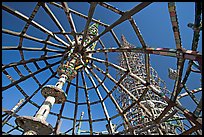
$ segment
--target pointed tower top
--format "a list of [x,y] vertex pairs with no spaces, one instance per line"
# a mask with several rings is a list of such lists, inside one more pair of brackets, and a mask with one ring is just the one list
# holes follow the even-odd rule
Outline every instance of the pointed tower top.
[[122,34],[121,38],[122,42],[127,41],[124,35]]
[[126,39],[124,35],[122,33],[121,38],[121,43],[123,47],[131,47],[131,43],[130,45],[129,43]]

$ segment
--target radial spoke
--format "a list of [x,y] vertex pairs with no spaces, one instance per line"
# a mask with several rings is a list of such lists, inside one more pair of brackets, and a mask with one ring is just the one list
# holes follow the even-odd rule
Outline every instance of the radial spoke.
[[179,28],[177,16],[175,2],[169,2],[168,5],[169,12],[172,25],[173,33],[174,31],[174,36],[176,44],[176,48],[178,49],[182,49],[181,40]]
[[96,2],[92,2],[89,10],[88,17],[84,31],[83,37],[81,45],[83,45],[84,42],[86,37],[87,37],[88,28],[90,23],[95,10],[97,3]]
[[139,29],[136,24],[136,23],[132,17],[129,19],[129,21],[131,24],[140,42],[143,48],[147,47],[145,42],[141,34]]
[[[2,131],[2,135],[23,134],[27,134],[32,132],[26,118],[18,122],[18,118],[25,116],[36,118],[40,109],[46,109],[42,115],[47,125],[41,128],[50,127],[50,135],[73,135],[77,134],[104,135],[108,134],[115,135],[146,135],[150,134],[169,135],[173,134],[186,135],[202,135],[202,88],[200,85],[202,73],[202,53],[200,50],[200,37],[202,34],[202,2],[196,2],[188,8],[194,10],[194,14],[189,14],[194,20],[187,22],[185,29],[189,31],[192,36],[190,40],[190,47],[182,44],[181,37],[186,42],[183,31],[182,20],[179,25],[178,11],[181,7],[177,6],[175,2],[166,2],[167,16],[170,19],[163,23],[170,27],[175,45],[171,48],[164,48],[168,45],[160,45],[161,47],[153,47],[151,41],[147,36],[148,44],[143,34],[142,29],[137,23],[138,19],[147,12],[152,10],[156,7],[148,6],[153,2],[139,2],[126,5],[124,3],[94,2],[82,3],[81,7],[79,3],[59,2],[38,2],[27,4],[16,5],[5,2],[2,6],[4,21],[3,19],[2,33],[3,37],[2,52],[6,55],[3,59],[2,68],[2,79],[3,83],[2,90],[4,107],[2,110],[2,128],[10,128],[6,131]],[[44,99],[44,94],[40,93],[45,85],[58,81],[65,96],[65,101],[60,104],[56,105],[57,96],[62,93],[55,94],[54,96],[49,93],[46,94],[55,98],[55,102],[51,105],[44,103],[40,104],[36,100]],[[157,62],[157,66],[153,69],[150,55],[156,56],[152,60],[166,56],[166,58],[176,60],[176,64],[167,64],[166,66],[162,66],[162,62]],[[25,100],[9,110],[9,106],[16,102],[8,104],[13,88],[17,95],[12,97],[17,100],[20,95]],[[163,74],[160,78],[160,69],[165,68],[172,65],[176,65],[176,70],[170,69],[167,75]],[[97,34],[89,34],[90,25],[96,24],[97,30]],[[124,35],[128,37],[132,40],[138,42],[141,46],[134,45],[128,42]],[[48,120],[44,115],[55,119],[54,124]],[[28,106],[32,111],[21,114]],[[79,28],[85,22],[82,32],[77,32]],[[38,134],[41,134],[38,128],[31,129]],[[159,25],[154,22],[149,23],[156,28]],[[59,75],[61,73],[66,75],[68,79],[64,81],[64,77]],[[188,107],[183,101],[191,102]],[[166,15],[158,13],[159,18]],[[35,123],[30,123],[31,127],[35,127]],[[167,87],[173,85],[172,91]],[[27,83],[31,84],[30,87],[24,85]],[[181,4],[185,8],[189,5]],[[75,64],[70,66],[73,60]],[[74,78],[70,80],[72,73]],[[82,113],[86,114],[82,119]],[[88,43],[86,39],[90,36]],[[92,45],[97,42],[94,48]],[[182,12],[181,16],[186,16]],[[148,27],[143,23],[143,27]],[[152,35],[150,30],[148,35]],[[73,75],[73,71],[78,72]],[[46,107],[50,106],[49,111]],[[77,22],[81,19],[83,22]],[[126,24],[125,28],[122,24]]]
[[126,69],[121,67],[115,64],[101,59],[92,57],[89,57],[87,58],[97,62],[105,64],[109,64],[107,65],[110,66],[116,69],[118,69],[124,72],[128,70]]
[[[147,108],[146,107],[145,108],[143,104],[139,103],[137,98],[122,85],[123,84],[118,84],[119,87],[126,93],[134,100],[136,101],[141,108],[145,110],[148,115],[151,116],[151,114]],[[105,74],[104,71],[94,65],[93,66],[94,68],[98,68],[99,71],[100,69],[100,71],[103,75],[107,75],[108,78],[116,84],[117,84],[117,81],[108,73]]]
[[[114,98],[112,94],[108,94],[110,92],[104,84],[103,82],[101,85],[102,87],[106,92],[109,96],[112,101],[117,109],[119,113],[120,113],[124,120],[127,126],[128,124],[128,127],[132,127],[131,126],[126,116],[127,115],[123,115],[121,107],[119,106],[117,102]],[[88,67],[87,66],[88,69],[91,73],[97,80],[100,84],[101,82],[101,81],[99,77]]]
[[[95,83],[93,79],[90,75],[86,67],[85,70],[85,71],[93,86],[95,90],[100,101],[99,102],[101,103],[104,113],[106,117],[106,119],[108,122],[108,124],[111,130],[111,131],[109,132],[114,133],[113,128],[113,126],[110,120],[110,118],[107,111],[105,104],[101,95]],[[93,131],[92,126],[93,125],[90,125],[90,133],[91,135]],[[83,82],[86,88],[85,80],[84,79],[84,77],[82,72],[82,79],[84,82]],[[85,91],[87,100],[88,100],[88,94],[86,90],[87,90],[85,87]],[[89,104],[87,101],[87,105],[89,105]],[[102,45],[103,47],[103,43],[101,43]],[[91,116],[92,115],[88,116],[91,117]],[[89,123],[92,124],[92,123],[93,122]],[[91,106],[87,106],[89,107]],[[88,109],[89,111],[89,108]]]
[[[55,39],[60,42],[68,48],[71,46],[65,42],[50,31],[48,30],[47,29],[36,22],[32,20],[31,22],[31,26],[32,25],[43,32],[49,35],[50,35]],[[15,16],[27,22],[29,21],[29,18],[21,13],[15,10],[13,10],[10,8],[6,6],[2,5],[2,9],[5,10]]]
[[152,54],[164,56],[174,57],[178,58],[182,58],[190,60],[195,60],[197,61],[202,58],[202,55],[201,54],[191,50],[187,50],[177,51],[175,49],[165,48],[143,48],[135,47],[133,48],[107,48],[99,49],[91,51],[86,51],[86,53],[98,53],[102,52],[106,53],[113,52],[133,52],[137,53]]
[[198,46],[199,37],[200,35],[199,36],[200,31],[199,27],[202,25],[201,22],[202,24],[201,19],[202,7],[202,3],[200,2],[195,2],[195,19],[194,24],[196,28],[194,31],[192,45],[192,50],[196,50]]
[[60,63],[60,61],[59,61],[57,62],[56,62],[45,67],[36,71],[37,72],[34,72],[26,76],[22,77],[18,80],[13,82],[10,84],[6,86],[2,87],[2,91],[3,91],[13,86],[14,85],[15,85],[33,76],[34,75],[35,75],[47,69],[56,65]]
[[70,13],[70,12],[67,2],[62,2],[62,5],[68,20],[72,31],[74,34],[74,38],[77,45],[78,45],[78,37],[79,36],[75,35],[77,31],[76,30],[74,22]]
[[[178,22],[176,10],[175,2],[169,2],[168,4],[169,12],[171,20],[173,32],[174,32],[174,36],[176,44],[177,51],[178,50],[182,50],[182,46],[180,34]],[[176,99],[181,90],[181,85],[180,87],[181,81],[181,80],[183,69],[184,64],[185,60],[183,59],[177,59],[177,70],[178,76],[176,80],[174,85],[174,89],[172,93],[171,99],[172,101],[176,101]]]
[[2,32],[8,34],[15,36],[17,36],[31,40],[45,44],[49,44],[51,46],[58,47],[56,48],[68,49],[66,47],[59,45],[50,41],[46,41],[32,36],[26,35],[28,34],[21,35],[20,33],[16,32],[6,29],[2,29]]
[[144,2],[138,5],[132,9],[126,12],[116,21],[108,27],[100,34],[96,37],[88,44],[83,48],[85,48],[91,45],[92,44],[102,36],[116,26],[128,19],[132,16],[137,13],[150,4],[152,3],[150,2]]
[[[119,47],[121,48],[122,47],[116,35],[112,29],[110,30],[112,31],[110,31],[118,46]],[[127,57],[127,54],[124,52],[122,52],[122,54],[124,57],[125,63],[126,61],[127,69],[130,70],[131,70],[130,67]],[[122,36],[122,40],[123,42],[123,38]]]
[[3,45],[2,50],[18,50],[31,51],[42,51],[51,52],[60,53],[64,53],[64,51],[60,51],[46,48],[47,49],[41,48],[34,48],[22,47],[22,48],[11,46],[4,46]]
[[85,88],[84,90],[85,92],[86,99],[88,110],[89,123],[90,131],[90,135],[93,135],[93,128],[92,123],[93,119],[92,121],[91,109],[89,97],[87,89],[87,87],[84,76],[84,74],[81,70],[82,81]]
[[[135,31],[137,36],[138,36],[139,40],[142,45],[143,48],[146,48],[147,46],[140,32],[140,31],[137,26],[133,19],[131,17],[130,22],[134,30]],[[147,83],[150,83],[150,66],[149,59],[150,61],[149,56],[149,54],[145,54],[145,62],[146,76],[147,76],[146,79]]]
[[[20,86],[16,84],[17,85],[15,85],[18,90],[22,93],[25,98],[29,96],[25,93],[27,92],[24,92]],[[1,71],[4,73],[11,82],[12,82],[16,81],[11,77],[11,74],[10,76],[6,70]]]
[[118,14],[123,15],[124,13],[124,12],[115,7],[114,7],[111,5],[105,2],[99,2],[100,5]]
[[185,60],[183,59],[177,59],[177,70],[178,76],[176,80],[174,85],[174,89],[171,96],[171,99],[174,103],[176,100],[178,95],[181,91],[181,82],[183,69]]
[[[69,8],[70,12],[81,17],[85,19],[88,19],[88,16],[85,15],[70,8],[70,10]],[[93,18],[92,17],[92,22],[93,22],[105,27],[106,27],[110,26],[97,20]],[[55,2],[50,2],[50,4],[52,4],[62,9],[63,9],[63,6]]]
[[76,83],[76,87],[75,100],[75,104],[74,115],[73,126],[72,135],[76,135],[75,134],[76,120],[78,107],[78,92],[79,92],[78,87],[78,83],[79,83],[78,81],[79,77],[78,79],[79,73],[77,70]]
[[[154,86],[153,85],[149,85],[148,88],[161,97],[166,101],[169,103],[170,103],[175,106],[179,109],[182,110],[182,106],[178,105],[180,104],[175,104],[172,102],[171,101],[168,97],[163,94],[162,91],[161,91]],[[132,73],[129,74],[129,75],[134,78],[141,81],[143,85],[146,85],[146,82],[134,74]],[[190,117],[187,117],[198,124],[194,118],[193,120],[191,115]],[[189,115],[189,113],[184,112],[184,115]],[[102,74],[106,75],[105,74],[105,73],[102,72]],[[138,102],[137,99],[136,102]]]
[[[42,5],[44,9],[55,23],[60,30],[61,32],[65,32],[64,28],[62,27],[60,23],[55,16],[46,3],[42,3],[44,4]],[[71,46],[72,44],[72,42],[68,35],[64,35],[67,40],[68,41]]]
[[[112,123],[107,110],[106,107],[105,103],[104,102],[105,98],[103,99],[100,93],[100,92],[96,86],[96,85],[92,77],[90,76],[88,71],[86,67],[85,70],[85,71],[88,77],[93,85],[100,100],[100,102],[102,106],[104,113],[106,117],[106,119],[108,122],[108,124],[111,130],[112,135],[114,132]],[[108,96],[112,95],[110,94],[112,93],[108,92]]]

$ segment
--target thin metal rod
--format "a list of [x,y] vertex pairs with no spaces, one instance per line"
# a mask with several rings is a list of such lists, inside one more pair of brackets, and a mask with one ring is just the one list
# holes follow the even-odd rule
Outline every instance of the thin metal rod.
[[[189,95],[190,94],[186,92],[184,93],[179,95],[177,98],[179,101],[179,99]],[[198,88],[198,89],[191,90],[190,93],[192,94],[202,91],[202,88]]]
[[47,69],[56,65],[60,63],[60,61],[58,61],[45,67],[36,71],[37,72],[34,72],[26,76],[22,77],[18,80],[17,80],[6,86],[2,87],[2,91],[3,91],[21,82],[33,76],[34,75],[35,75]]
[[146,48],[147,47],[145,42],[139,29],[134,19],[131,17],[129,20],[129,21],[135,32],[143,48]]
[[108,48],[100,49],[89,51],[84,51],[87,53],[91,53],[108,52],[106,53],[111,52],[133,52],[137,53],[152,54],[164,56],[174,57],[178,58],[182,58],[190,60],[197,60],[203,57],[202,56],[200,53],[190,50],[186,50],[178,51],[174,49],[166,48],[143,48],[135,47],[133,48]]
[[133,15],[137,13],[146,7],[150,4],[152,3],[150,2],[143,2],[139,4],[130,10],[125,12],[119,19],[109,26],[100,34],[96,37],[88,44],[83,48],[86,48],[92,44],[102,36],[116,26],[120,24],[131,17]]
[[109,62],[108,61],[97,58],[93,57],[87,57],[87,58],[100,63],[106,64],[116,69],[118,69],[124,72],[128,71],[127,70],[127,69],[121,67],[113,63]]
[[50,41],[46,41],[32,36],[26,35],[28,34],[21,35],[21,33],[13,31],[7,29],[3,29],[2,27],[2,32],[6,34],[7,34],[20,37],[28,39],[34,41],[39,42],[45,44],[50,44],[48,45],[63,49],[67,49],[67,48],[58,44],[54,43]]
[[88,17],[85,27],[83,36],[81,44],[83,47],[84,40],[85,42],[86,36],[88,31],[87,31],[92,18],[97,4],[96,2],[91,2],[91,4],[89,10]]
[[116,13],[122,15],[124,14],[124,12],[115,7],[111,5],[106,2],[99,2],[99,6],[100,5],[103,7]]
[[[121,84],[124,79],[129,73],[129,71],[126,71],[125,74],[123,74],[117,82],[115,86],[112,88],[108,94],[112,94],[118,87],[120,83]],[[106,95],[103,100],[104,101],[106,101],[104,100],[108,98],[108,95]]]
[[[138,100],[132,93],[128,91],[126,87],[125,87],[121,84],[119,82],[118,86],[126,93],[134,100],[135,100],[142,109],[150,116],[151,116],[151,114],[147,108],[142,104],[139,102],[138,101]],[[108,73],[104,73],[104,71],[96,66],[94,65],[92,66],[95,68],[99,68],[97,69],[101,71],[100,72],[104,75],[107,75],[108,78],[116,84],[117,84],[117,81]]]
[[[192,92],[187,88],[186,83],[184,86],[183,84],[184,88],[188,94],[191,98],[196,104],[197,106],[199,103],[199,102],[194,94],[192,94]],[[194,90],[193,89],[193,91],[194,91]]]
[[[109,115],[105,104],[104,100],[101,95],[99,89],[97,87],[95,82],[89,73],[88,69],[86,68],[85,67],[85,71],[88,77],[93,85],[99,99],[102,106],[103,110],[104,113],[109,126],[111,130],[111,133],[114,133],[113,126]],[[109,97],[109,94],[108,95]]]
[[193,113],[196,117],[200,117],[199,116],[202,110],[202,95],[199,102],[199,103]]
[[85,88],[84,90],[85,92],[86,99],[88,110],[89,124],[90,131],[90,135],[93,135],[93,131],[92,120],[91,107],[90,103],[89,96],[87,89],[87,87],[85,79],[84,73],[85,72],[81,71],[82,81]]
[[[65,32],[64,28],[62,26],[55,16],[53,12],[51,10],[46,3],[42,3],[44,4],[42,6],[47,13],[55,23],[60,30],[61,32]],[[72,45],[72,41],[71,40],[67,34],[64,35],[67,40],[68,41],[70,45]]]
[[[71,29],[74,34],[77,32],[75,26],[74,22],[69,9],[67,2],[62,2],[62,5],[65,13],[69,22]],[[78,45],[78,36],[76,35],[74,35],[74,38],[77,45]]]
[[78,81],[79,77],[78,79],[79,75],[79,73],[77,70],[76,81],[76,86],[75,99],[75,104],[74,115],[73,126],[72,135],[75,135],[75,130],[76,120],[78,105],[78,91],[79,93],[78,89],[79,79]]
[[[55,39],[64,45],[68,48],[71,46],[65,42],[57,36],[47,29],[36,22],[32,20],[31,22],[31,26],[32,25],[43,32],[49,35],[50,35]],[[4,5],[2,5],[2,9],[19,18],[27,22],[29,21],[29,18],[21,13],[8,7]]]
[[[15,81],[9,74],[6,70],[1,71],[4,73],[11,82],[15,82]],[[18,90],[22,93],[24,97],[28,97],[28,96],[17,83],[16,85],[15,85]]]
[[177,59],[177,73],[178,75],[175,82],[173,91],[171,95],[171,99],[174,103],[176,100],[178,95],[181,91],[181,86],[182,88],[181,82],[183,70],[185,60],[183,59]]
[[66,51],[62,51],[50,49],[46,48],[47,49],[41,48],[36,48],[22,47],[21,48],[13,46],[4,46],[3,45],[2,50],[18,50],[31,51],[41,51],[52,52],[59,53],[63,53]]
[[[87,20],[88,18],[89,17],[85,15],[70,8],[69,7],[70,12],[85,19]],[[103,23],[102,22],[97,20],[93,18],[92,19],[91,21],[95,23],[97,23],[102,26],[107,27],[110,25]],[[51,2],[49,3],[59,8],[63,9],[63,6],[55,2]]]
[[175,2],[169,2],[168,4],[168,8],[171,21],[172,25],[172,27],[174,34],[175,41],[176,45],[176,48],[181,50],[182,48],[181,38],[179,29],[179,25],[177,17],[176,7]]
[[193,126],[193,127],[187,130],[180,134],[181,135],[189,135],[193,132],[194,132],[199,129],[197,126]]
[[[115,99],[112,94],[108,94],[109,92],[110,92],[104,84],[103,82],[101,85],[102,87],[106,92],[109,96],[112,101],[117,109],[119,113],[120,113],[124,120],[124,121],[129,128],[131,129],[131,125],[128,120],[126,116],[127,115],[123,115],[121,107],[119,105]],[[92,70],[91,70],[89,66],[87,66],[87,67],[89,71],[96,79],[100,84],[101,80]]]

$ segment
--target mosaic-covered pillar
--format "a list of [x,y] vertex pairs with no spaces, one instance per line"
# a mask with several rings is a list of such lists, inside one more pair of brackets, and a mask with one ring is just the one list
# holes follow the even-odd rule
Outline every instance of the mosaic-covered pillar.
[[55,102],[55,97],[49,96],[48,96],[41,107],[37,113],[35,117],[38,118],[46,120],[47,117],[51,109],[51,108]]
[[[89,61],[90,60],[86,59],[87,56],[91,56],[91,54],[85,55],[84,53],[84,56],[79,55],[79,53],[73,52],[75,50],[71,50],[67,59],[67,62],[64,64],[62,64],[58,67],[57,72],[60,77],[58,81],[55,85],[47,85],[42,88],[41,92],[44,97],[45,97],[45,101],[44,102],[34,117],[28,116],[21,116],[17,117],[15,121],[17,125],[21,127],[25,131],[24,135],[46,135],[50,134],[54,131],[53,130],[52,126],[48,123],[47,124],[46,119],[51,109],[54,104],[61,104],[65,102],[66,100],[67,95],[66,94],[62,89],[63,86],[67,80],[70,81],[76,77],[77,73],[77,69],[81,68],[83,65],[82,66],[82,61],[85,57],[85,63],[88,63]],[[88,34],[85,40],[85,45],[87,45],[93,38],[95,36],[98,34],[98,24],[94,24],[88,28]],[[92,46],[87,48],[88,50],[92,50],[96,47],[97,40]],[[80,128],[79,130],[79,135],[80,133]],[[83,118],[83,113],[82,116]]]
[[75,65],[77,61],[77,55],[73,55],[73,58],[69,61],[68,61],[64,64],[60,65],[58,68],[58,74],[60,77],[58,81],[55,85],[47,85],[43,87],[41,91],[42,95],[46,98],[43,104],[38,111],[34,117],[28,116],[20,116],[16,118],[16,124],[21,127],[25,131],[24,135],[47,135],[52,133],[53,132],[53,128],[50,124],[46,122],[46,119],[51,109],[54,104],[61,104],[65,102],[66,100],[67,95],[66,94],[62,89],[62,88],[66,81],[67,80],[71,81],[75,77],[77,73],[75,69]]

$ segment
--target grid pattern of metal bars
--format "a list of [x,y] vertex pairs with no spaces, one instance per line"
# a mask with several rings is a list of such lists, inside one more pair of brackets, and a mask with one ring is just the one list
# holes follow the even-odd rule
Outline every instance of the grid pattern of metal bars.
[[[83,52],[96,54],[99,53],[104,53],[105,59],[101,59],[93,56],[87,58],[93,62],[77,71],[76,82],[68,82],[65,92],[69,95],[69,90],[71,85],[76,87],[75,101],[68,100],[61,105],[59,113],[50,112],[50,115],[56,116],[57,120],[54,129],[53,134],[65,134],[71,131],[71,134],[75,134],[76,122],[89,122],[89,129],[88,134],[102,134],[93,130],[93,122],[107,122],[109,134],[167,134],[169,133],[176,134],[174,129],[179,127],[180,134],[202,134],[202,117],[199,116],[202,112],[202,97],[198,101],[193,94],[202,91],[201,87],[191,91],[188,89],[186,84],[190,74],[196,72],[202,74],[202,54],[198,53],[197,50],[200,33],[200,28],[202,6],[201,8],[201,2],[195,2],[195,16],[193,40],[191,50],[184,50],[182,46],[176,10],[176,5],[173,1],[168,3],[169,14],[172,25],[176,45],[175,49],[163,48],[152,48],[147,46],[135,21],[132,16],[149,6],[152,2],[142,2],[131,9],[125,12],[105,2],[90,2],[90,7],[87,16],[70,8],[67,2],[55,3],[57,2],[38,2],[29,17],[16,10],[2,4],[2,10],[27,23],[20,32],[3,28],[1,32],[19,38],[19,42],[17,46],[2,46],[2,51],[18,51],[22,60],[6,64],[2,64],[2,75],[5,75],[11,82],[7,85],[2,87],[2,93],[15,86],[24,97],[24,101],[20,103],[11,111],[3,109],[2,120],[2,126],[9,125],[12,129],[8,131],[2,131],[2,134],[9,134],[16,129],[23,134],[23,130],[17,126],[9,123],[12,117],[16,117],[19,111],[28,103],[39,109],[40,105],[31,99],[52,79],[58,79],[57,71],[52,68],[59,65],[64,54],[74,46],[70,36],[73,36],[74,40],[78,45],[77,40],[80,35],[77,31],[72,15],[74,14],[86,20],[86,24],[84,30],[82,44],[87,34],[87,30],[91,23],[97,23],[105,29],[88,44],[80,50]],[[166,95],[167,90],[158,83],[163,81],[161,81],[152,67],[149,62],[150,54],[177,58],[177,70],[178,76],[175,81],[174,88],[169,98]],[[129,21],[141,44],[142,48],[132,46],[124,47],[112,29],[125,21]],[[120,18],[110,25],[93,18],[93,15],[97,6],[101,6],[110,11],[120,15]],[[58,28],[60,32],[53,32],[33,19],[41,7],[46,12]],[[71,28],[71,32],[66,32],[54,13],[49,7],[51,5],[63,11]],[[182,98],[188,96],[198,105],[192,113],[179,103],[178,99]],[[35,81],[38,86],[29,96],[20,84],[30,78]],[[117,44],[119,48],[107,48],[100,38],[109,32]],[[91,106],[95,104],[101,104],[105,117],[97,119],[92,118]],[[86,104],[88,109],[88,119],[82,119],[77,118],[77,107]],[[66,103],[74,104],[74,117],[69,117],[63,116],[63,112]],[[31,26],[37,29],[46,35],[46,39],[28,35],[27,32]],[[120,52],[121,53],[121,60],[120,64],[109,62],[108,53]],[[117,110],[118,114],[110,116],[105,103],[108,97],[111,100]],[[68,127],[66,132],[59,133],[62,118],[73,121],[72,127]],[[39,43],[44,46],[40,48],[33,48],[24,46],[22,42],[26,39]],[[38,51],[44,52],[44,54],[38,58],[27,59],[25,56],[25,51],[33,52]],[[52,74],[48,77],[45,77],[45,82],[40,82],[36,75],[48,70]],[[121,116],[123,128],[117,131],[112,121]],[[94,102],[90,102],[89,97],[89,90],[94,89],[98,96],[98,100]],[[151,110],[151,102],[144,101],[151,98],[157,103],[158,112],[155,116],[152,108]],[[78,102],[78,89],[83,89],[86,97],[85,102]],[[120,73],[120,77],[118,81],[112,76],[109,70],[110,66]],[[101,48],[92,50],[85,50],[96,41],[100,44]],[[9,73],[8,69],[13,69],[19,75],[20,79],[15,79]],[[114,87],[110,90],[103,82],[107,79],[114,83]],[[186,73],[183,70],[185,60],[189,60]],[[198,61],[198,71],[193,70],[192,67]],[[31,70],[27,64],[35,65],[36,71]],[[23,66],[28,73],[26,76],[19,67]],[[183,124],[181,120],[188,120],[191,126]],[[105,91],[106,96],[104,99],[100,92],[101,89]],[[37,64],[41,61],[45,63],[46,67],[42,67]],[[79,86],[79,75],[83,82],[83,86]],[[59,60],[49,64],[49,59],[57,59]],[[116,88],[119,88],[120,93],[114,95]],[[105,66],[105,70],[96,64],[99,63]],[[183,88],[187,91],[183,94],[179,94]],[[176,120],[178,127],[170,123]],[[65,41],[56,34],[60,34],[67,40]],[[91,82],[92,86],[89,87],[86,78]],[[139,117],[143,118],[144,115],[144,121],[139,122]],[[131,90],[130,82],[134,85]],[[130,62],[130,55],[134,59]],[[53,39],[58,42],[52,42],[51,39]],[[162,106],[160,110],[158,106]],[[55,55],[48,55],[52,53]]]

